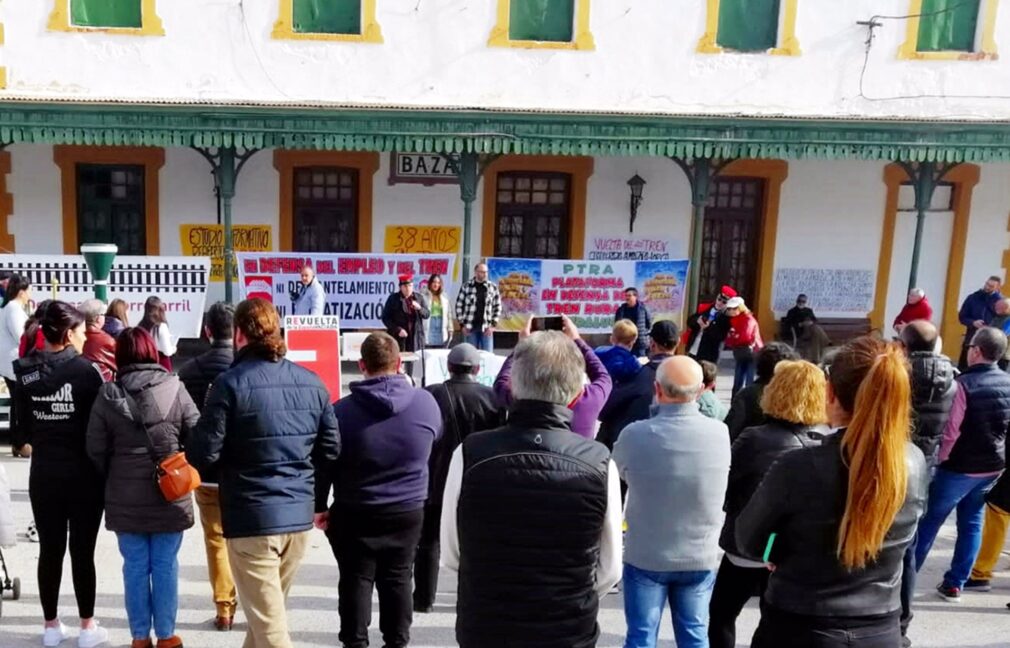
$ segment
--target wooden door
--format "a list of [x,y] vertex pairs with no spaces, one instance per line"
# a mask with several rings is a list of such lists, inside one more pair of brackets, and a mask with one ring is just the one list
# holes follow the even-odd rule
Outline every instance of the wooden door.
[[753,309],[756,293],[760,231],[763,203],[764,183],[762,179],[730,177],[715,179],[712,185],[705,216],[700,276],[700,302],[714,297],[722,285],[730,285]]

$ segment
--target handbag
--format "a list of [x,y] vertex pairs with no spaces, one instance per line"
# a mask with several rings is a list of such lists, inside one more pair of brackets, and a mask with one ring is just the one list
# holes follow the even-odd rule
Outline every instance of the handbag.
[[744,347],[736,347],[732,349],[733,356],[735,361],[739,362],[743,361],[744,362],[754,360],[754,351],[753,346],[746,346]]
[[[120,385],[129,409],[135,421],[144,428],[146,437],[146,445],[149,457],[155,466],[154,479],[165,500],[169,502],[174,502],[188,495],[201,485],[201,480],[198,472],[188,462],[183,452],[174,453],[159,461],[156,457],[149,428],[143,421],[138,405],[135,400],[124,387]],[[178,395],[179,385],[174,396]]]

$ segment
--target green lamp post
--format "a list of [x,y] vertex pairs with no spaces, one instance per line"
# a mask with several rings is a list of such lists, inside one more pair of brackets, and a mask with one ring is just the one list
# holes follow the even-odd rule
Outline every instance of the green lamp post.
[[114,260],[119,248],[114,244],[86,244],[81,246],[80,250],[92,275],[94,286],[95,297],[104,302],[108,303],[108,284]]

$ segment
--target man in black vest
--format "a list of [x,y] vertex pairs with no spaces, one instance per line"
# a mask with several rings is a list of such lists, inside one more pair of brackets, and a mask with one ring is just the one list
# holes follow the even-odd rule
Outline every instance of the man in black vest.
[[1005,466],[1005,442],[1010,420],[1010,376],[995,365],[1007,349],[1007,338],[1000,330],[984,326],[974,334],[968,348],[967,358],[969,367],[957,380],[958,386],[939,448],[937,471],[930,488],[927,510],[919,524],[916,557],[917,568],[921,569],[939,529],[956,506],[958,534],[950,569],[937,589],[941,597],[953,601],[959,601],[961,590],[968,578],[980,546],[985,498]]
[[444,495],[441,540],[444,565],[459,572],[456,637],[461,648],[501,648],[517,646],[565,646],[569,648],[593,648],[597,643],[599,597],[619,581],[621,568],[621,512],[619,478],[605,446],[571,433],[571,406],[582,392],[585,367],[580,349],[561,332],[538,332],[521,341],[514,351],[512,390],[514,399],[507,426],[468,436],[452,456]]
[[434,397],[442,414],[443,434],[434,444],[429,462],[429,495],[425,505],[422,532],[414,564],[414,579],[413,608],[415,612],[427,613],[433,610],[437,590],[440,548],[439,537],[443,495],[451,458],[454,451],[470,434],[498,427],[505,422],[505,411],[500,407],[491,387],[477,382],[476,377],[480,370],[481,353],[471,344],[463,343],[454,347],[448,354],[447,363],[450,376],[445,382],[425,387]]

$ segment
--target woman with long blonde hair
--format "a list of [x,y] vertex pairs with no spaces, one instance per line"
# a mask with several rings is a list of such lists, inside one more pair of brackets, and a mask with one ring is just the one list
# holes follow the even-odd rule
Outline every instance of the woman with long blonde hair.
[[800,449],[782,456],[771,468],[737,520],[735,534],[739,550],[746,556],[773,564],[763,601],[761,622],[753,639],[752,648],[825,648],[858,644],[861,648],[892,648],[900,645],[900,579],[904,552],[913,538],[924,507],[927,485],[926,465],[921,451],[910,442],[910,381],[907,361],[899,347],[867,336],[844,345],[827,368],[826,408],[829,425],[838,430],[819,447]]

